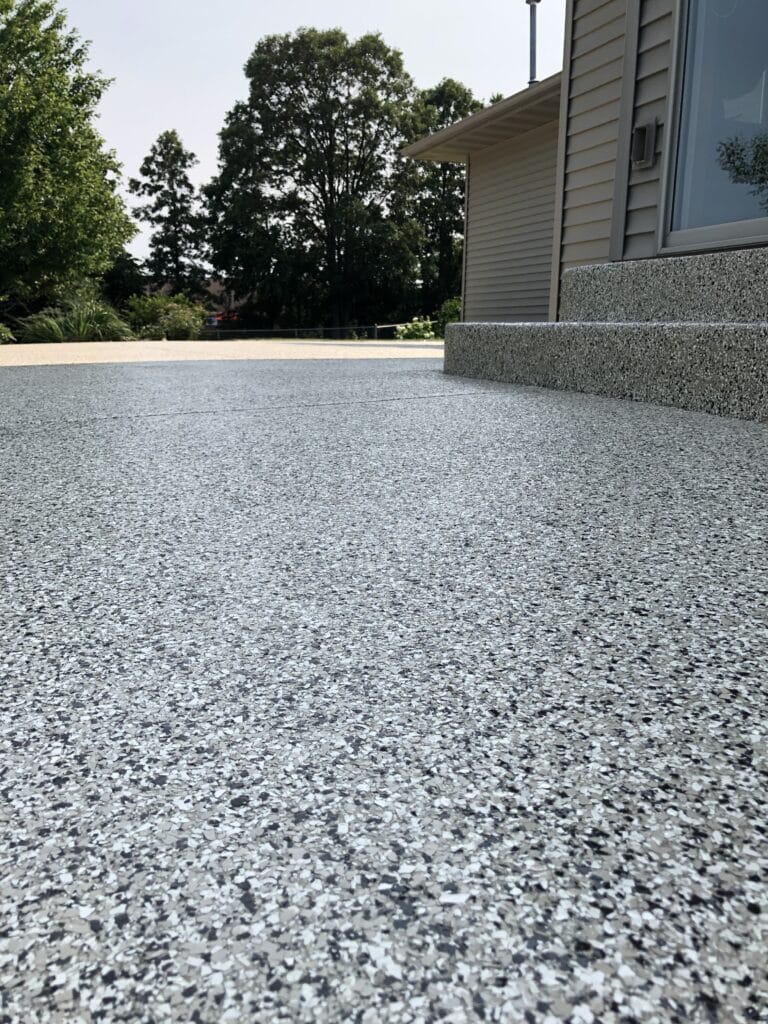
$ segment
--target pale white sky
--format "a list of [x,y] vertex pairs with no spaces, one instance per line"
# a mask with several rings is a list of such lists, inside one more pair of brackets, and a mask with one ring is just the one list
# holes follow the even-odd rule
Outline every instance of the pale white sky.
[[[137,173],[139,165],[160,132],[175,127],[186,145],[201,159],[194,177],[199,184],[216,172],[217,134],[230,107],[247,94],[243,66],[257,41],[264,35],[291,31],[303,25],[323,28],[340,26],[352,37],[378,30],[388,44],[403,52],[406,67],[420,88],[436,84],[443,76],[459,79],[484,101],[497,91],[508,95],[524,88],[528,80],[528,5],[522,0],[324,0],[320,3],[307,0],[185,0],[60,0],[72,24],[91,44],[92,63],[114,81],[101,106],[100,131],[121,160],[126,177]],[[565,0],[542,0],[538,7],[539,37],[539,79],[561,69]],[[138,238],[132,249],[143,256],[145,243]]]

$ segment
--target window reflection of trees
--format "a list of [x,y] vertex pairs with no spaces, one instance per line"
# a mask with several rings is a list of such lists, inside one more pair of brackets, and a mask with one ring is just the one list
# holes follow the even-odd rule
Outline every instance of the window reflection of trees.
[[762,209],[768,214],[768,132],[746,138],[735,137],[721,141],[717,146],[718,162],[721,168],[727,173],[734,184],[750,185],[750,191],[757,199]]

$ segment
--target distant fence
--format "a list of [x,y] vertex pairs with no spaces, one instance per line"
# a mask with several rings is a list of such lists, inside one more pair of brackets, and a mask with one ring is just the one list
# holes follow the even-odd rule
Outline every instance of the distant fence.
[[[345,327],[280,328],[274,329],[251,329],[204,327],[200,340],[267,340],[275,338],[283,338],[309,340],[352,340],[356,341],[395,340],[397,327],[408,327],[408,322],[399,324],[350,325]],[[438,321],[426,321],[434,328]]]

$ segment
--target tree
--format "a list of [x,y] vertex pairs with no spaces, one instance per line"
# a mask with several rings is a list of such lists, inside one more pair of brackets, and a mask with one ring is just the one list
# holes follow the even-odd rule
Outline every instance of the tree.
[[718,143],[718,161],[721,168],[728,173],[733,183],[749,185],[751,194],[756,197],[763,210],[768,212],[768,132],[745,138],[736,136]]
[[[444,162],[414,163],[406,187],[407,192],[406,205],[422,229],[421,268],[423,312],[430,313],[461,292],[464,218],[465,169],[463,164]],[[482,103],[476,99],[468,88],[453,79],[444,79],[437,86],[419,92],[413,129],[415,138],[438,131],[482,108]]]
[[40,299],[106,271],[135,231],[116,192],[120,168],[113,153],[107,151],[93,124],[96,107],[109,82],[99,75],[85,70],[89,50],[66,25],[65,17],[53,0],[0,0],[0,297],[22,303]]
[[[415,261],[399,225],[388,217],[399,162],[398,151],[408,134],[414,90],[400,53],[387,47],[379,35],[368,34],[352,42],[341,29],[325,31],[304,28],[293,34],[269,36],[258,42],[246,66],[250,97],[231,111],[220,137],[220,172],[206,190],[209,211],[212,261],[239,295],[257,296],[259,303],[286,312],[286,281],[305,289],[302,294],[333,327],[374,316],[387,303],[393,303],[415,275]],[[306,309],[294,312],[308,317]]]
[[120,306],[130,297],[142,293],[147,283],[147,279],[138,260],[125,250],[117,258],[110,269],[102,276],[101,289],[104,296],[113,305]]
[[154,284],[160,287],[168,283],[175,292],[200,290],[205,276],[200,264],[200,222],[197,193],[187,172],[199,162],[195,154],[185,149],[176,131],[172,130],[161,133],[140,168],[141,179],[130,179],[129,186],[131,193],[148,200],[134,211],[137,217],[151,226],[150,253],[146,265]]

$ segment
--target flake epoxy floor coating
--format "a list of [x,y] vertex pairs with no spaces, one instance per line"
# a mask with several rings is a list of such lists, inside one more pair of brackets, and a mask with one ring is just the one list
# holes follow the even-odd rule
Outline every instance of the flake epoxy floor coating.
[[274,1021],[725,1022],[768,1021],[768,857],[766,737],[768,730],[768,426],[635,404],[442,377],[430,361],[375,363],[217,363],[13,369],[0,376],[0,498],[2,826],[0,833],[0,1021]]

